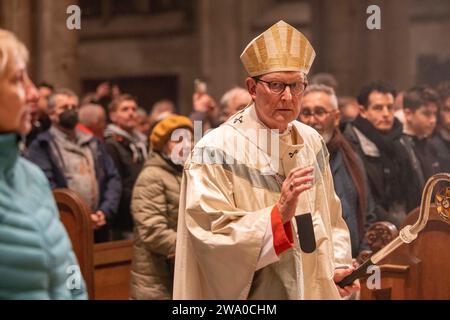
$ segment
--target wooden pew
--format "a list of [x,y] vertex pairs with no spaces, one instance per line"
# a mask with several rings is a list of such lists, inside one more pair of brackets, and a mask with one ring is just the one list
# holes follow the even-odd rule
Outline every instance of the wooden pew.
[[[389,300],[418,299],[422,300],[435,299],[450,299],[450,226],[449,222],[442,219],[437,212],[436,207],[432,206],[430,212],[430,216],[427,224],[423,230],[419,233],[417,239],[410,244],[401,246],[379,264],[381,272],[381,288],[377,289],[368,289],[366,283],[367,277],[361,280],[361,299],[370,300]],[[416,221],[419,214],[419,207],[408,215],[402,226],[411,225]],[[386,235],[388,231],[378,233]],[[393,239],[396,235],[390,235]]]
[[77,257],[80,268],[86,284],[89,298],[95,297],[94,278],[93,245],[93,229],[90,217],[90,211],[84,200],[76,193],[68,189],[54,189],[53,194],[60,214],[60,218],[71,240],[73,249]]
[[123,300],[129,298],[130,280],[130,269],[132,257],[132,240],[122,240],[120,241],[114,241],[96,244],[94,246],[94,264],[95,272],[94,276],[95,284],[95,299],[106,300]]
[[132,240],[114,241],[104,243],[94,244],[93,239],[93,228],[90,216],[90,211],[84,200],[76,193],[67,189],[55,189],[53,192],[56,203],[60,213],[60,218],[64,225],[72,242],[72,246],[80,264],[80,268],[86,283],[88,294],[90,299],[129,299],[130,275],[130,269],[132,257]]

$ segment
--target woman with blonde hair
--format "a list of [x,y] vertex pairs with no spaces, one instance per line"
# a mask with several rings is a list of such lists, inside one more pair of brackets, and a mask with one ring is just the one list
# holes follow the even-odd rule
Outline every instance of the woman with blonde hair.
[[25,136],[31,130],[29,103],[38,97],[37,90],[27,75],[26,66],[28,55],[27,49],[11,32],[0,29],[0,258],[0,299],[85,299],[86,295],[84,282],[68,236],[59,218],[57,209],[47,179],[39,168],[19,155],[18,142],[20,136]]

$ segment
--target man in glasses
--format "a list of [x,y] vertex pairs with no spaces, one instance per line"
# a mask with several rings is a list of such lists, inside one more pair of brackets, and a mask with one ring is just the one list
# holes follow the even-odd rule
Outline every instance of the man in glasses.
[[59,89],[49,97],[48,111],[52,124],[49,130],[38,135],[29,148],[29,154],[30,160],[37,164],[45,173],[50,183],[52,189],[57,188],[68,188],[78,193],[86,202],[92,211],[91,216],[95,230],[94,237],[96,242],[108,241],[109,233],[107,224],[116,212],[119,202],[121,190],[120,178],[112,159],[107,153],[104,145],[91,135],[82,132],[76,128],[78,121],[79,100],[75,93],[68,89]]
[[341,201],[343,217],[346,222],[350,232],[352,247],[352,255],[355,259],[363,249],[369,249],[365,239],[365,233],[368,226],[376,221],[376,216],[374,213],[374,203],[367,182],[366,174],[361,160],[357,154],[353,151],[350,145],[345,139],[339,129],[340,118],[341,116],[338,106],[338,101],[333,88],[323,85],[312,85],[306,89],[302,99],[299,120],[317,130],[323,138],[330,154],[330,165],[334,183],[335,190]]
[[350,240],[348,229],[342,217],[340,202],[334,191],[332,178],[328,162],[328,153],[319,134],[311,128],[297,121],[302,96],[307,85],[307,75],[316,54],[303,34],[281,20],[249,43],[240,57],[249,75],[245,83],[253,103],[232,116],[222,125],[209,133],[198,142],[186,164],[181,188],[174,286],[174,299],[338,299],[358,289],[358,283],[339,289],[335,283],[352,272]]

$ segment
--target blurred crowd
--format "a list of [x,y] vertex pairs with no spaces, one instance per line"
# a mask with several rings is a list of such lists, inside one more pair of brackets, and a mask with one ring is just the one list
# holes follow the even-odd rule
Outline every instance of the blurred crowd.
[[[95,93],[88,93],[81,99],[69,89],[55,89],[47,83],[39,84],[35,101],[31,102],[33,130],[25,137],[25,155],[43,169],[53,188],[66,187],[78,192],[87,202],[93,211],[92,219],[96,227],[96,241],[103,241],[133,238],[133,218],[132,209],[133,189],[144,167],[154,166],[155,157],[163,159],[169,172],[178,175],[170,170],[182,165],[172,163],[171,148],[165,145],[174,142],[169,138],[176,128],[188,128],[193,134],[193,121],[201,121],[203,133],[220,125],[231,116],[251,103],[251,97],[245,88],[235,87],[224,93],[218,104],[207,92],[196,90],[193,94],[193,108],[189,118],[178,115],[174,103],[169,100],[157,101],[148,111],[138,105],[137,98],[122,92],[118,86],[104,82],[99,85]],[[421,191],[427,178],[440,171],[450,172],[450,83],[443,83],[437,87],[419,86],[399,92],[387,82],[375,81],[363,86],[356,97],[338,96],[338,83],[331,74],[318,74],[312,77],[303,97],[299,121],[311,126],[321,134],[329,150],[336,191],[342,202],[344,215],[352,233],[354,256],[360,251],[366,227],[376,221],[389,221],[399,227],[407,213],[419,205]]]

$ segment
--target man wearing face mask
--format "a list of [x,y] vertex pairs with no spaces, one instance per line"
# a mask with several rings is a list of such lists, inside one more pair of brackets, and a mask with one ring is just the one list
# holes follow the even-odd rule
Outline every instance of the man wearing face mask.
[[116,212],[121,190],[120,178],[112,160],[106,151],[104,145],[91,135],[82,132],[75,128],[78,122],[78,110],[79,106],[78,97],[69,89],[59,89],[49,99],[48,111],[52,124],[49,130],[39,135],[29,148],[29,158],[34,162],[44,171],[52,188],[68,188],[76,192],[85,200],[92,211],[91,217],[96,231],[94,235],[96,243],[108,240],[107,223]]
[[339,125],[341,116],[338,107],[338,102],[333,88],[325,85],[310,85],[305,91],[301,105],[299,120],[317,130],[322,136],[327,146],[330,156],[330,165],[334,183],[335,190],[341,201],[343,217],[349,229],[352,246],[352,255],[355,259],[361,251],[368,248],[364,235],[368,227],[377,220],[374,211],[375,207],[373,199],[368,185],[366,173],[361,160],[357,154],[353,151],[350,145],[345,139],[339,129]]

